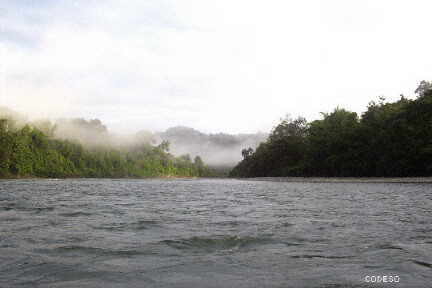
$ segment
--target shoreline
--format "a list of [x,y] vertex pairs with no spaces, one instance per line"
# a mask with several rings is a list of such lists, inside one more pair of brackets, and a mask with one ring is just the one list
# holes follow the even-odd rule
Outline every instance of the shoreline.
[[302,183],[402,183],[425,183],[432,184],[432,177],[256,177],[252,178],[236,178],[241,179],[255,181],[268,181],[279,182]]
[[126,179],[135,180],[156,179],[195,179],[206,178],[208,177],[188,176],[173,176],[169,175],[171,176],[163,176],[135,177],[82,177],[48,177],[26,176],[22,176],[4,177],[0,177],[0,181],[3,180],[58,180],[79,179],[104,179],[109,180],[109,179],[113,180]]
[[101,177],[103,178],[95,177],[61,177],[55,178],[30,176],[0,177],[0,181],[3,180],[51,180],[90,179],[121,180],[145,180],[160,179],[164,180],[185,179],[195,180],[198,179],[227,179],[249,181],[263,181],[276,182],[299,183],[377,183],[375,184],[382,183],[417,184],[432,184],[432,177],[262,177],[244,178],[222,177],[208,177],[186,176],[176,176],[168,175],[166,176],[144,177],[121,177],[117,178]]

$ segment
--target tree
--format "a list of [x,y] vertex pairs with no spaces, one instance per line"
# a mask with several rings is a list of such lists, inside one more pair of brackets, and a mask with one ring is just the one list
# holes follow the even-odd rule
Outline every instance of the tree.
[[12,136],[10,132],[9,131],[9,124],[7,119],[0,119],[0,176],[5,176],[9,174],[9,169],[11,164],[12,144]]
[[170,142],[166,140],[163,140],[158,146],[162,151],[167,152],[169,151]]
[[422,97],[430,91],[432,90],[432,82],[428,81],[422,80],[419,84],[415,92],[419,97]]
[[246,159],[250,157],[253,153],[254,152],[252,148],[250,147],[246,149],[242,149],[242,153],[241,151],[243,159]]

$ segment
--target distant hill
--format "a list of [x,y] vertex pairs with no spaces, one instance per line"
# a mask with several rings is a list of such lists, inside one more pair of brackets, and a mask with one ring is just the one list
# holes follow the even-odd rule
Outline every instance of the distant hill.
[[243,134],[229,134],[225,133],[207,134],[189,127],[178,126],[167,129],[165,132],[156,133],[156,136],[160,138],[159,142],[164,140],[170,142],[170,152],[176,155],[190,154],[193,159],[197,154],[201,156],[205,163],[212,166],[228,167],[232,167],[242,159],[241,149],[250,147],[254,149],[269,136],[265,133]]

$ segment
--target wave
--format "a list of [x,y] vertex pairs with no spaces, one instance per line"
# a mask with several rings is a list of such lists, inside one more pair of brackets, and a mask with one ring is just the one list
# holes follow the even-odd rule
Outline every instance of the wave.
[[194,237],[176,240],[164,240],[160,242],[172,248],[180,250],[186,250],[198,252],[206,252],[210,253],[214,252],[227,250],[228,251],[254,248],[262,245],[277,244],[281,244],[286,246],[295,245],[301,245],[296,243],[288,243],[279,241],[275,239],[264,237],[257,237],[247,236],[243,237],[239,236],[229,236],[207,237],[198,237],[196,236]]
[[432,268],[432,263],[424,262],[425,261],[414,260],[410,260],[414,263],[421,266],[429,268]]
[[153,254],[148,251],[132,249],[109,249],[105,248],[93,247],[74,245],[67,246],[63,246],[52,249],[38,249],[38,253],[39,252],[46,254],[60,255],[67,256],[91,255],[100,256],[111,256],[130,257],[140,255],[144,255]]
[[98,230],[115,231],[136,231],[145,230],[160,226],[158,221],[152,220],[138,220],[140,221],[132,222],[110,223],[104,224],[97,226],[92,225],[91,227],[94,229]]
[[90,216],[94,214],[94,213],[85,212],[81,211],[78,211],[74,212],[67,212],[58,214],[61,216],[68,217],[73,217],[86,216]]
[[354,258],[355,256],[348,255],[346,256],[340,256],[324,255],[314,254],[308,255],[310,254],[305,254],[303,255],[294,255],[290,256],[291,258],[302,259],[322,258],[325,259],[339,259]]

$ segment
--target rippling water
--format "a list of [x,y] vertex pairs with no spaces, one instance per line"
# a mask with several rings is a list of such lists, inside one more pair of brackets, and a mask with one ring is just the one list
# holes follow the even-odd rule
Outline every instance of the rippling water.
[[383,287],[432,287],[432,184],[308,183],[226,180],[93,180],[0,180],[0,287],[328,287],[382,287],[377,284],[366,286],[365,277],[369,275],[388,275],[401,277],[396,286],[383,283]]

